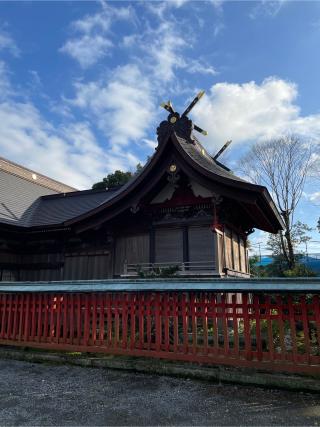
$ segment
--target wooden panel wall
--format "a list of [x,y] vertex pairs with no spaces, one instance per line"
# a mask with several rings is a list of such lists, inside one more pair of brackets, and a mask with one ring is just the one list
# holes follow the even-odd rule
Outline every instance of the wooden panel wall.
[[113,273],[112,268],[112,254],[108,251],[90,251],[92,252],[61,254],[62,253],[39,254],[31,254],[19,256],[19,262],[12,263],[12,268],[1,269],[1,273],[0,280],[5,281],[42,281],[73,280],[100,279],[111,278]]
[[244,273],[248,273],[247,258],[246,253],[245,242],[243,238],[239,236],[239,234],[232,230],[225,228],[224,238],[225,240],[225,267],[232,270]]
[[232,239],[232,234],[230,229],[225,228],[225,263],[226,268],[232,269],[234,268],[233,261],[233,257],[232,252],[233,254]]
[[243,272],[247,272],[246,252],[245,244],[243,239],[241,237],[240,240],[240,252],[241,270]]
[[209,226],[193,226],[188,229],[189,237],[188,235],[189,251],[189,262],[200,262],[215,261],[215,248],[214,235]]
[[149,263],[149,234],[142,234],[127,236],[120,236],[116,238],[115,255],[115,268],[114,275],[120,275],[124,273],[124,265],[126,260],[130,264],[136,264]]
[[240,256],[238,239],[238,235],[233,232],[232,235],[233,256],[234,264],[234,270],[237,271],[241,271],[240,266]]
[[1,250],[0,255],[0,280],[5,281],[14,281],[18,280],[18,272],[12,269],[10,269],[10,264],[16,265],[19,261],[19,256],[13,253],[4,251],[5,250]]
[[95,251],[97,252],[79,253],[74,253],[66,254],[65,258],[65,262],[63,274],[63,279],[68,280],[102,279],[111,278],[112,276],[112,254],[108,251]]
[[156,262],[162,263],[166,263],[183,262],[183,228],[158,228],[155,233],[155,258]]

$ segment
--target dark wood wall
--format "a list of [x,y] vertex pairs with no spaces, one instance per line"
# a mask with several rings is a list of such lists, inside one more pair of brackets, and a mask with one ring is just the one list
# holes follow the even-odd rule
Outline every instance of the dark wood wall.
[[103,279],[113,277],[113,252],[109,244],[106,240],[105,247],[95,247],[95,242],[91,243],[85,242],[79,238],[75,239],[71,238],[69,242],[64,235],[57,236],[49,238],[45,235],[43,239],[38,238],[33,240],[29,235],[24,238],[19,240],[9,239],[0,239],[0,280],[5,281],[42,281],[96,279]]
[[5,281],[44,281],[67,280],[81,280],[113,278],[112,263],[112,253],[109,251],[102,251],[82,252],[68,253],[64,254],[58,253],[19,255],[7,255],[0,254],[0,280]]
[[148,233],[140,233],[142,234],[118,236],[115,240],[115,252],[114,267],[114,271],[113,275],[119,276],[124,273],[124,267],[125,263],[132,264],[140,264],[149,263],[150,253],[149,251],[150,247],[150,237]]
[[189,262],[215,262],[215,237],[212,231],[209,226],[190,226],[188,229]]
[[219,235],[219,256],[216,256],[216,249],[215,234],[211,230],[208,224],[204,225],[174,226],[158,226],[137,234],[126,234],[115,237],[112,243],[101,249],[74,247],[70,250],[56,252],[48,250],[47,252],[22,254],[7,250],[0,249],[0,280],[35,281],[104,279],[121,276],[125,271],[125,263],[131,264],[166,263],[170,264],[186,262],[197,263],[197,262],[216,263],[219,258],[221,267],[236,272],[248,273],[248,265],[247,252],[244,238],[234,231],[226,227],[223,234]]
[[181,227],[173,228],[165,227],[156,229],[155,234],[155,262],[160,263],[179,263],[184,261],[183,256],[184,253],[183,248],[183,228]]
[[33,281],[72,280],[103,279],[122,276],[125,272],[125,264],[137,264],[162,263],[170,265],[177,263],[206,263],[222,273],[224,268],[237,272],[248,273],[248,263],[244,237],[230,228],[225,227],[224,233],[217,234],[211,230],[210,223],[194,224],[154,224],[146,222],[144,231],[141,225],[136,232],[134,225],[122,231],[118,228],[112,238],[108,240],[106,232],[102,231],[95,236],[89,233],[90,241],[87,236],[80,237],[71,236],[67,238],[62,235],[58,237],[45,240],[32,241],[27,243],[3,241],[2,247],[0,242],[0,280]]

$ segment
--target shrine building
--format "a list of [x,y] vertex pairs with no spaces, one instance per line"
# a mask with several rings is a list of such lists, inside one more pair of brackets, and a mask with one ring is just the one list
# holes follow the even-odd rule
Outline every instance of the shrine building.
[[194,131],[200,129],[187,117],[188,109],[180,116],[169,103],[164,105],[169,112],[168,119],[162,122],[157,130],[158,144],[153,155],[141,171],[125,185],[112,189],[79,191],[0,157],[0,281],[43,281],[100,279],[141,276],[146,277],[169,270],[179,276],[236,277],[250,277],[247,244],[248,236],[255,228],[276,234],[283,226],[282,219],[269,193],[265,187],[250,183],[236,176],[226,167],[208,153],[195,136]]

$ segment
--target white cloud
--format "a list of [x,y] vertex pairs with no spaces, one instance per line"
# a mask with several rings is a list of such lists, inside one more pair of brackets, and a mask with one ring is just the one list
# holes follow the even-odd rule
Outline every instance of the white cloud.
[[89,134],[84,124],[78,124],[78,129],[70,128],[68,133],[65,128],[60,131],[55,129],[41,116],[39,112],[32,104],[11,101],[0,104],[0,120],[2,124],[0,128],[0,142],[1,152],[3,156],[34,169],[49,176],[79,188],[86,188],[92,185],[95,179],[100,178],[107,169],[112,169],[107,155],[102,151],[94,140],[82,144]]
[[148,41],[142,45],[147,53],[151,57],[152,65],[156,78],[164,82],[167,82],[175,78],[175,70],[181,68],[185,68],[187,64],[184,57],[181,53],[181,49],[187,46],[187,43],[180,33],[177,32],[172,24],[166,22],[161,24],[156,30],[146,34]]
[[[176,89],[181,86],[176,79],[176,70],[182,68],[191,73],[202,73],[212,75],[216,73],[213,67],[200,59],[187,62],[184,58],[183,49],[190,46],[190,38],[183,34],[170,22],[162,22],[153,29],[147,23],[141,31],[126,35],[122,40],[121,46],[128,49],[135,48],[134,56],[129,51],[129,60],[127,65],[118,67],[94,81],[76,81],[75,86],[75,96],[67,101],[71,108],[78,107],[82,113],[90,117],[104,134],[114,153],[122,153],[124,148],[131,144],[137,149],[143,139],[147,140],[147,133],[150,129],[156,115],[157,97],[164,92],[168,93],[169,86],[174,84]],[[86,25],[77,23],[77,27],[91,31],[94,24],[90,17],[86,17]],[[142,55],[137,55],[137,49],[141,51]],[[154,144],[146,144],[150,149]],[[98,22],[96,16],[94,23]]]
[[6,98],[10,93],[11,95],[11,87],[9,77],[9,72],[7,66],[4,62],[0,60],[0,100]]
[[158,143],[157,142],[157,141],[146,138],[144,138],[143,140],[142,138],[142,142],[147,145],[146,146],[150,148],[155,149]]
[[80,108],[93,116],[99,128],[103,131],[112,147],[112,150],[116,152],[130,143],[146,137],[146,132],[153,120],[155,104],[152,93],[151,83],[148,77],[142,74],[138,66],[131,64],[122,67],[118,67],[107,81],[103,80],[86,83],[76,83],[76,97],[68,102],[73,105]]
[[219,22],[215,24],[214,27],[213,33],[214,37],[217,37],[225,28],[225,26],[223,22]]
[[223,2],[224,4],[225,0],[209,0],[210,2],[214,7],[216,11],[220,14],[222,14],[223,10]]
[[242,84],[220,83],[213,85],[206,96],[197,104],[192,113],[197,124],[209,132],[209,137],[203,142],[211,149],[216,149],[227,140],[232,139],[234,144],[274,137],[284,133],[291,132],[311,138],[320,138],[320,114],[302,116],[299,107],[295,102],[298,94],[297,87],[294,83],[273,77],[264,80],[261,84],[251,82]]
[[16,97],[4,63],[0,62],[0,151],[2,156],[31,168],[44,174],[80,189],[90,188],[93,183],[116,169],[127,170],[134,167],[140,161],[128,150],[115,152],[107,143],[103,148],[98,142],[89,122],[84,120],[78,121],[68,118],[67,122],[54,127],[30,101],[21,101]]
[[187,71],[192,74],[196,74],[197,73],[202,74],[206,74],[214,76],[218,74],[217,70],[212,66],[199,60],[191,60],[189,64],[188,63]]
[[95,64],[99,60],[106,56],[110,51],[113,45],[113,43],[108,39],[99,35],[91,36],[85,35],[82,37],[68,40],[60,50],[61,52],[69,54],[73,59],[77,60],[82,68],[87,68]]
[[320,192],[318,191],[315,192],[308,195],[308,199],[312,202],[318,203],[319,201],[320,203]]
[[12,55],[18,57],[20,53],[20,52],[15,42],[9,34],[3,30],[0,30],[0,51],[4,50],[8,50]]
[[258,2],[252,9],[249,15],[250,19],[255,19],[260,16],[266,16],[273,17],[277,16],[280,11],[285,4],[286,4],[288,0],[263,0]]
[[149,1],[145,3],[148,10],[157,17],[161,20],[165,20],[171,8],[172,9],[178,9],[185,5],[185,4],[190,3],[190,0],[167,0],[163,1]]
[[100,31],[104,32],[108,31],[111,25],[111,17],[103,11],[93,15],[87,15],[81,19],[71,22],[71,26],[74,30],[85,34],[89,34],[94,31],[100,30]]
[[182,31],[175,25],[171,22],[164,21],[160,23],[156,28],[148,29],[140,34],[134,34],[123,37],[121,45],[126,48],[132,48],[133,46],[141,50],[144,57],[143,63],[138,61],[135,62],[147,72],[154,85],[158,85],[158,93],[164,90],[169,91],[171,86],[177,88],[177,83],[176,74],[178,70],[183,70],[188,73],[193,74],[199,74],[216,75],[217,71],[213,65],[207,63],[201,56],[197,58],[191,58],[188,54],[188,49],[192,48],[194,41],[194,37],[186,32],[188,31]]
[[135,16],[131,7],[112,7],[101,1],[101,9],[98,13],[91,15],[87,15],[81,19],[75,21],[71,23],[71,27],[76,35],[67,41],[58,51],[69,55],[74,59],[79,62],[80,66],[85,69],[93,65],[110,53],[111,49],[114,45],[110,38],[106,36],[110,31],[112,24],[119,20],[130,20],[134,22]]

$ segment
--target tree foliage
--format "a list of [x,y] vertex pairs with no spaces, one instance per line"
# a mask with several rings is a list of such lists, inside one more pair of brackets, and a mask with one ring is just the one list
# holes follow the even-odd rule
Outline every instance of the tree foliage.
[[257,143],[251,149],[240,161],[240,169],[249,179],[258,184],[266,186],[271,193],[282,216],[284,224],[284,232],[280,232],[278,237],[272,237],[272,246],[277,249],[277,253],[281,253],[287,265],[288,269],[294,269],[296,261],[294,251],[297,228],[294,222],[294,213],[302,195],[306,179],[311,163],[311,151],[309,145],[294,136],[285,136],[280,138],[264,142]]
[[[313,230],[313,229],[306,224],[301,222],[302,221],[298,221],[292,225],[291,230],[291,236],[294,253],[297,253],[297,249],[299,245],[303,244],[307,244],[312,238],[307,234]],[[280,233],[276,234],[270,234],[268,238],[267,244],[267,248],[271,251],[274,256],[278,256],[283,255],[283,249],[282,244],[281,237]],[[287,241],[285,239],[284,244],[287,251],[288,251],[287,245]]]
[[94,184],[93,183],[92,189],[108,189],[117,187],[121,186],[125,184],[132,178],[137,174],[140,173],[143,167],[139,162],[136,167],[136,171],[133,173],[129,171],[125,172],[121,171],[122,170],[117,170],[113,173],[109,174],[100,181]]
[[316,274],[302,262],[303,252],[298,253],[298,245],[305,244],[312,238],[307,234],[313,229],[306,224],[298,221],[292,226],[292,239],[295,255],[295,266],[292,268],[288,268],[288,264],[283,254],[281,240],[279,234],[270,234],[267,243],[267,247],[272,253],[273,262],[265,266],[259,265],[259,256],[250,257],[250,270],[253,275],[257,277],[296,277],[315,276]]

